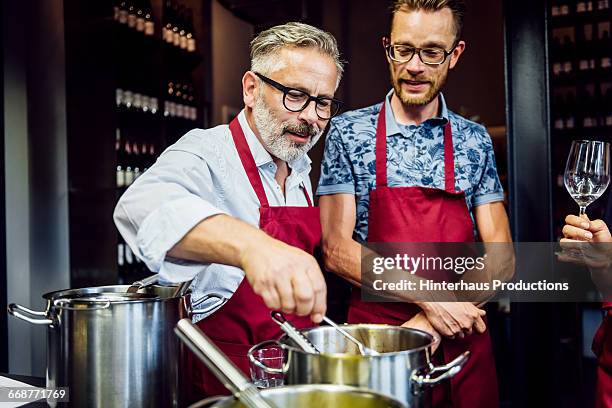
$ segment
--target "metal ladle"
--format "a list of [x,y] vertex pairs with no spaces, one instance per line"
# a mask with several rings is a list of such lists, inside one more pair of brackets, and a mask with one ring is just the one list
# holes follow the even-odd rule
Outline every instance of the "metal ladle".
[[324,315],[323,320],[324,321],[334,328],[358,347],[360,354],[364,356],[378,356],[382,354],[366,346],[354,337],[340,326],[330,319]]

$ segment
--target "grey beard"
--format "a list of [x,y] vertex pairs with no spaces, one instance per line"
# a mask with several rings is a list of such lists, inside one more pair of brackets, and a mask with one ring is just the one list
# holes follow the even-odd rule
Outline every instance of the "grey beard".
[[[280,121],[265,103],[262,97],[258,96],[253,107],[253,117],[256,127],[265,146],[270,154],[286,162],[290,162],[306,154],[318,140],[323,132],[317,126],[299,125]],[[299,129],[301,133],[309,133],[310,139],[307,143],[303,144],[296,143],[287,138],[284,134],[288,129]]]

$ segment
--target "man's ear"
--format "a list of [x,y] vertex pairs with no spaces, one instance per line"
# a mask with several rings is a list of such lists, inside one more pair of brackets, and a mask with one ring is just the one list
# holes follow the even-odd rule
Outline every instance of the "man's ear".
[[450,56],[449,55],[450,61],[449,69],[453,69],[457,63],[461,54],[465,51],[466,45],[467,44],[463,41],[459,41],[457,45],[453,50]]
[[385,36],[383,36],[382,39],[382,44],[385,54],[386,60],[387,58],[388,63],[391,63],[387,50],[387,46],[390,45],[390,38]]
[[244,75],[242,79],[243,95],[243,99],[245,106],[252,108],[255,104],[256,97],[258,92],[259,82],[257,76],[251,71],[247,71]]

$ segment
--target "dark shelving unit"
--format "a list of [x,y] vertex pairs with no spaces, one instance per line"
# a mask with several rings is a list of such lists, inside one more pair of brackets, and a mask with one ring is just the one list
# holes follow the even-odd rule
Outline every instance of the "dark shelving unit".
[[[131,282],[151,273],[129,251],[114,226],[112,215],[117,200],[133,180],[149,166],[162,151],[190,129],[209,126],[211,99],[211,5],[210,1],[186,0],[119,1],[83,2],[79,0],[66,0],[64,6],[66,41],[66,88],[67,111],[71,287],[78,287]],[[164,37],[164,26],[170,21],[176,29],[177,44],[169,44]],[[188,31],[192,36],[191,50],[186,49]],[[139,22],[135,17],[137,9],[142,9]],[[172,82],[172,95],[168,91]]]

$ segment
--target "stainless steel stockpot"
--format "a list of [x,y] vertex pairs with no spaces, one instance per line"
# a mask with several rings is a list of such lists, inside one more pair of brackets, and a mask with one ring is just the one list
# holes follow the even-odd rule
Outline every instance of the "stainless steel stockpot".
[[[290,386],[260,390],[262,396],[279,408],[323,408],[327,407],[340,408],[400,408],[404,405],[396,400],[374,392],[353,387],[336,385],[296,385]],[[212,397],[190,406],[190,408],[240,408],[244,406],[241,402],[231,397]]]
[[341,326],[365,345],[383,354],[376,356],[361,356],[357,347],[331,326],[322,326],[301,331],[320,352],[320,354],[305,352],[286,335],[275,341],[264,342],[255,347],[274,344],[283,348],[285,355],[285,363],[282,369],[267,368],[249,352],[251,362],[270,373],[283,373],[286,384],[336,384],[353,386],[373,390],[396,399],[411,408],[422,408],[431,406],[431,387],[452,377],[461,370],[470,355],[467,351],[446,365],[437,367],[431,362],[433,337],[427,333],[419,330],[387,325],[361,324]]
[[[177,286],[148,286],[135,293],[126,293],[128,285],[106,286],[64,290],[45,294],[46,306],[45,311],[34,311],[16,304],[9,305],[8,310],[11,315],[34,324],[47,326],[47,365],[46,382],[47,388],[69,387],[70,406],[79,407],[171,407],[182,406],[182,398],[188,385],[181,382],[181,376],[186,364],[186,351],[172,331],[179,320],[192,314],[190,293],[180,297],[173,297]],[[50,405],[55,406],[56,402],[48,399]]]

